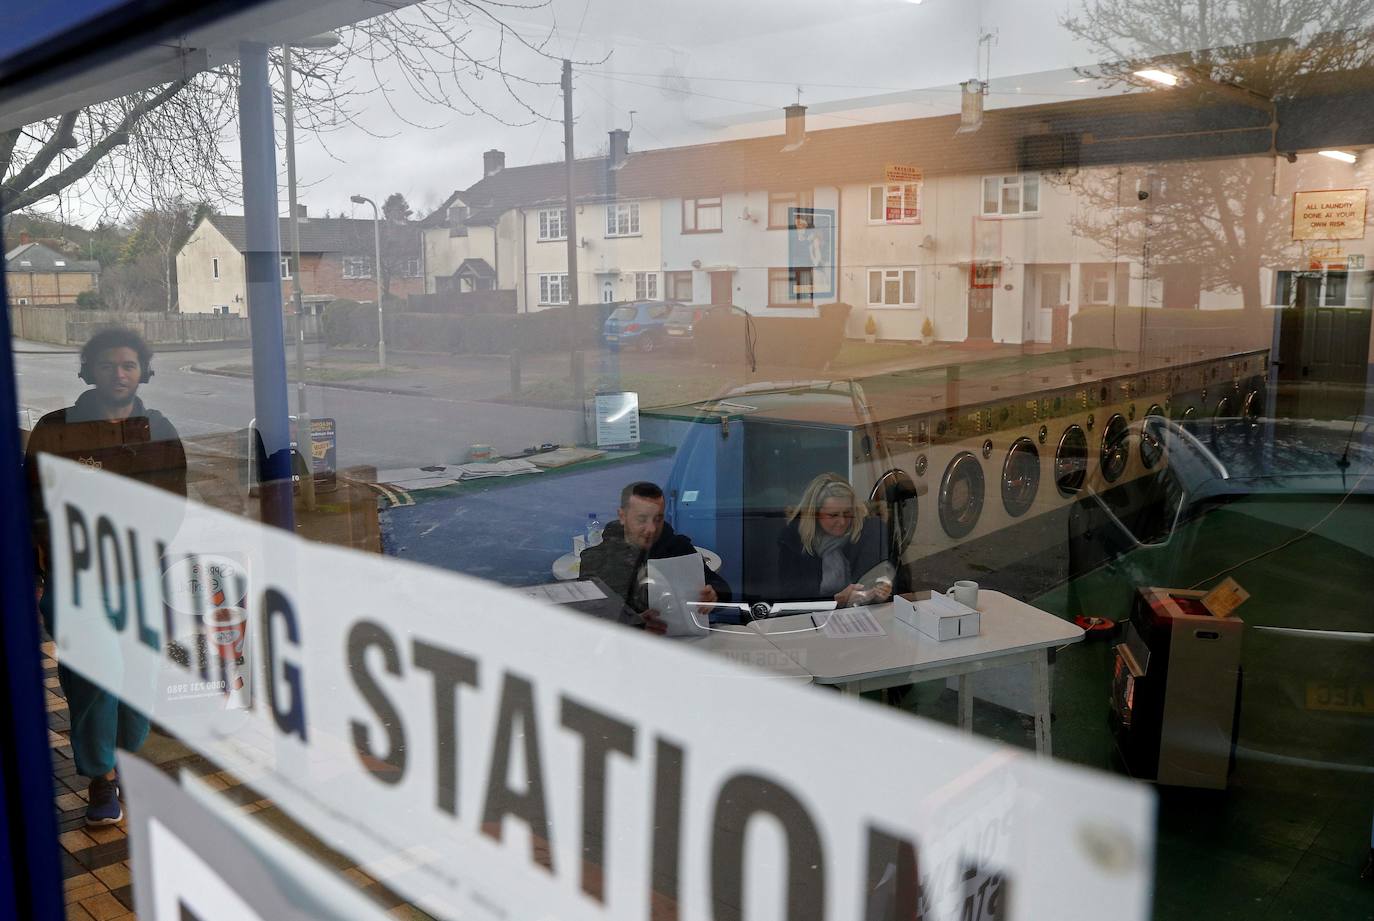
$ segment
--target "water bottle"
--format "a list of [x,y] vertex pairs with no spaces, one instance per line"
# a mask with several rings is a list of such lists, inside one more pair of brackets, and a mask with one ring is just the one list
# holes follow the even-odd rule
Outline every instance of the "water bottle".
[[595,513],[589,513],[585,531],[586,547],[592,547],[601,543],[603,534],[604,527]]

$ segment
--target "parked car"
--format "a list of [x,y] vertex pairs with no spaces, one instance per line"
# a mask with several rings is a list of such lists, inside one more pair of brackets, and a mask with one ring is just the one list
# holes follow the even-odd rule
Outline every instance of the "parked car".
[[641,351],[650,352],[662,345],[666,338],[665,324],[674,308],[681,306],[678,302],[666,301],[634,301],[615,308],[608,317],[603,327],[603,341],[614,350],[624,347],[638,347]]
[[678,305],[672,309],[664,325],[669,344],[676,346],[687,346],[692,343],[694,335],[694,326],[701,318],[707,308],[701,305]]
[[1149,453],[1149,472],[1117,485],[1090,476],[1069,524],[1069,613],[1124,619],[1138,587],[1210,589],[1226,575],[1235,578],[1251,597],[1235,614],[1245,621],[1239,755],[1288,764],[1315,764],[1312,753],[1319,752],[1323,768],[1364,771],[1374,744],[1374,659],[1369,653],[1374,621],[1369,602],[1374,581],[1374,453],[1365,437],[1369,424],[1302,420],[1228,419],[1171,420],[1150,415],[1135,427],[1125,446]]

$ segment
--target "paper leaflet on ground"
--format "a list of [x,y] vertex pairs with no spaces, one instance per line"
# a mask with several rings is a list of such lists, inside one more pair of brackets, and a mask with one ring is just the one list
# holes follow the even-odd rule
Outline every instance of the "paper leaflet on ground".
[[709,613],[698,605],[701,592],[705,584],[703,560],[699,554],[693,553],[677,557],[649,560],[647,564],[647,576],[648,607],[657,611],[667,624],[667,636],[702,636],[709,631]]
[[[967,905],[967,880],[999,879],[1014,918],[1098,919],[1105,904],[1120,921],[1147,918],[1153,849],[1153,793],[1106,774],[1034,758],[911,716],[770,677],[678,643],[539,603],[508,589],[439,570],[303,541],[290,534],[191,504],[142,484],[45,455],[40,460],[45,499],[52,518],[58,659],[144,712],[187,745],[273,800],[287,815],[364,867],[385,867],[387,886],[436,916],[469,920],[647,918],[650,898],[676,904],[680,917],[855,918],[877,901],[887,916],[915,916],[918,906],[891,902],[920,892],[928,921],[958,921]],[[166,640],[186,627],[157,584],[162,561],[233,550],[254,575],[249,610],[254,678],[249,709],[186,713],[159,691],[161,669],[194,670],[167,662]],[[750,683],[747,707],[740,699],[735,673]],[[834,783],[859,771],[864,783]]]

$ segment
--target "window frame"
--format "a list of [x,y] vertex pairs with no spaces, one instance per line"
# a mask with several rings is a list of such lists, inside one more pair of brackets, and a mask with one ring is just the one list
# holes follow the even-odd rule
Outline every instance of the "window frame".
[[[867,271],[866,279],[867,283],[866,292],[867,306],[876,309],[920,309],[920,272],[918,266],[905,266],[888,266],[870,267]],[[892,280],[898,284],[898,303],[889,303],[884,300],[874,301],[872,297],[872,283],[875,275],[879,277],[879,289],[885,294],[887,281]],[[911,273],[911,301],[903,300],[904,278],[905,273]]]
[[[813,271],[810,267],[772,267],[768,268],[767,293],[767,308],[809,308],[815,306],[816,299],[814,294],[796,295],[795,291],[798,284],[796,273]],[[775,300],[773,295],[775,283],[785,278],[791,300],[780,301]]]
[[[794,208],[814,208],[814,189],[799,189],[783,191],[772,191],[768,192],[767,219],[767,230],[789,230],[792,226],[788,219],[789,209]],[[774,223],[775,210],[780,210],[781,223]]]
[[[641,236],[641,223],[640,204],[637,200],[628,202],[614,202],[606,204],[606,238],[636,237]],[[619,232],[619,217],[623,210],[627,217],[626,224],[627,232]]]
[[[682,220],[681,233],[688,234],[723,233],[723,195],[716,195],[682,199]],[[719,226],[712,228],[701,228],[701,213],[715,211]],[[692,216],[692,222],[690,228],[688,224],[689,209]]]
[[[537,242],[550,242],[567,241],[567,208],[554,208],[552,209],[539,209],[537,213],[536,228]],[[557,235],[552,235],[547,232],[552,223],[551,215],[557,215],[559,226]]]
[[221,279],[221,273],[219,257],[212,257],[211,262],[212,276],[212,280],[217,281]]
[[659,300],[659,272],[655,271],[634,273],[636,296],[636,300]]
[[[682,270],[678,271],[664,271],[664,287],[665,299],[687,303],[691,303],[694,298],[694,289],[695,285],[694,274],[691,270]],[[677,285],[685,280],[688,291],[685,297],[680,294]]]
[[[868,224],[873,225],[914,225],[922,223],[922,211],[923,183],[917,182],[905,183],[880,183],[870,184],[868,188]],[[896,219],[889,219],[886,214],[891,189],[902,189],[902,204],[901,209],[904,214],[907,210],[907,190],[914,190],[915,202],[914,217],[903,217]],[[880,192],[882,205],[882,216],[875,218],[873,214],[873,196],[875,191]]]
[[[983,175],[980,180],[978,190],[980,201],[980,216],[985,217],[1007,218],[1038,217],[1042,212],[1040,194],[1043,188],[1043,183],[1039,172],[1027,172],[1025,173]],[[1018,210],[1014,212],[1003,212],[1002,207],[1004,190],[1014,186],[1017,190]],[[1028,178],[1033,180],[1036,191],[1036,208],[1032,210],[1025,208],[1025,186]],[[986,188],[989,181],[996,181],[996,210],[990,212],[987,208]]]
[[[372,256],[344,256],[342,260],[342,278],[353,280],[365,280],[374,278],[374,269]],[[365,274],[359,274],[356,267],[360,264],[365,265]],[[351,272],[349,266],[354,266]]]
[[291,255],[282,255],[280,258],[280,263],[281,280],[286,281],[293,279],[291,260]]
[[[569,303],[568,296],[568,272],[560,273],[538,273],[539,286],[538,297],[538,304],[550,306],[565,305]],[[557,285],[559,300],[549,299],[550,293]]]

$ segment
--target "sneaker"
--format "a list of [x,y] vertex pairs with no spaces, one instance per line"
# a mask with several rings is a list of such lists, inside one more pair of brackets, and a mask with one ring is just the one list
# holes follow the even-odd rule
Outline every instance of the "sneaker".
[[122,809],[119,799],[119,791],[117,780],[112,780],[101,777],[91,779],[88,789],[88,804],[85,821],[88,826],[102,826],[115,825],[123,819]]

